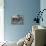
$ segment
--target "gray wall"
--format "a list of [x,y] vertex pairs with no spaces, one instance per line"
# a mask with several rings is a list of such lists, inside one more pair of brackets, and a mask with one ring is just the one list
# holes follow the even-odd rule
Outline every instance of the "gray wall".
[[[5,38],[4,36],[5,40],[10,41],[17,41],[21,38],[25,36],[29,31],[31,31],[32,26],[32,22],[34,18],[35,16],[36,18],[36,14],[35,14],[38,10],[39,12],[40,6],[40,0],[4,0],[5,4],[4,2],[5,7],[3,8],[5,8],[4,11],[4,19],[5,19],[4,23],[5,21],[4,26],[5,34],[4,32]],[[12,25],[11,22],[11,16],[18,15],[16,14],[24,15],[24,25]]]
[[[46,4],[46,0],[41,0],[40,3],[40,10],[43,11],[41,10],[46,9]],[[43,12],[42,18],[43,16],[43,23],[41,20],[40,25],[46,26],[46,10]]]

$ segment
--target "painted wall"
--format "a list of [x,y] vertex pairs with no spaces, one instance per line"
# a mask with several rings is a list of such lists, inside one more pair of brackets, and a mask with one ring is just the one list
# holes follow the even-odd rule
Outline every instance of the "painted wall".
[[[43,23],[41,20],[40,25],[46,26],[46,10],[43,12],[42,18],[43,16]],[[41,11],[44,9],[46,9],[46,4],[46,0],[41,0],[40,3],[40,7]]]
[[[5,40],[10,41],[17,41],[21,38],[25,36],[29,31],[31,31],[32,26],[32,22],[34,18],[35,16],[36,18],[36,16],[35,12],[39,11],[40,7],[40,0],[5,0],[4,3],[5,1],[4,6],[5,4],[4,11],[4,18],[5,16],[4,21],[5,19],[4,23],[5,21],[4,25],[5,29],[4,28],[5,32]],[[16,16],[17,14],[24,15],[24,25],[12,25],[11,22],[11,16],[15,16],[14,15]]]
[[0,42],[4,41],[4,0],[0,0]]

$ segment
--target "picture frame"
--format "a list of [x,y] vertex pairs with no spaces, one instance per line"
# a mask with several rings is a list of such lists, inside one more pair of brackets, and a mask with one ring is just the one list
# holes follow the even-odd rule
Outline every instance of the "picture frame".
[[17,16],[12,16],[11,19],[11,23],[15,25],[23,25],[24,23],[24,16],[20,15],[15,15]]

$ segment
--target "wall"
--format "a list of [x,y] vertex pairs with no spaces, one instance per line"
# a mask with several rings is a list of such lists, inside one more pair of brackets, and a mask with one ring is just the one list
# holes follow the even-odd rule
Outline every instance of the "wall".
[[[41,0],[40,3],[40,7],[41,11],[44,9],[46,9],[46,4],[46,0]],[[40,25],[46,26],[46,10],[43,12],[43,14],[42,18],[43,16],[43,23],[41,20]]]
[[[34,18],[35,17],[36,17],[35,11],[36,12],[38,12],[40,8],[40,0],[4,0],[5,3],[3,4],[5,5],[4,8],[4,21],[5,19],[4,23],[5,21],[4,26],[5,27],[4,30],[5,40],[10,41],[17,41],[21,38],[25,36],[29,31],[31,31],[32,26],[32,22]],[[16,17],[17,14],[24,15],[24,25],[12,25],[11,22],[11,16],[15,15]]]
[[4,0],[0,0],[0,42],[4,41]]

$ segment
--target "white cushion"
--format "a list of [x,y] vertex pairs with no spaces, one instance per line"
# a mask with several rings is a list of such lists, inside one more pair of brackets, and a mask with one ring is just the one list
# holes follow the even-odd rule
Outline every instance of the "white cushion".
[[17,46],[22,46],[24,42],[25,38],[25,37],[21,39],[17,42]]

